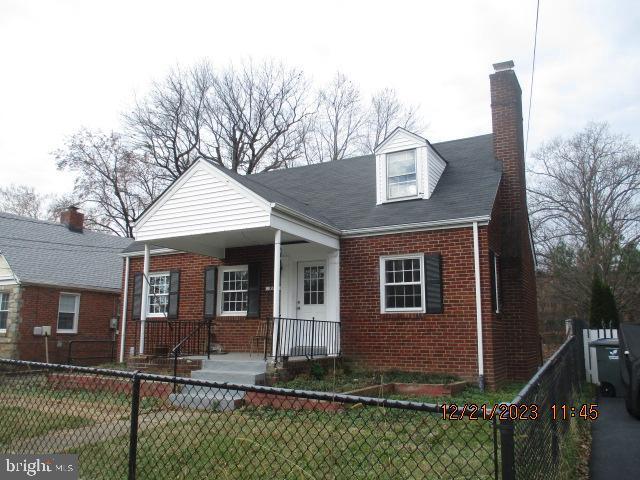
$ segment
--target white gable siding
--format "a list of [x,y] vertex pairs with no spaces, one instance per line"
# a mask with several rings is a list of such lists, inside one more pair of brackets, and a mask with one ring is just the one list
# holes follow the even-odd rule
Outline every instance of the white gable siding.
[[397,130],[393,136],[391,137],[378,148],[376,149],[376,153],[379,154],[394,152],[420,147],[425,145],[425,141],[414,135],[402,130]]
[[425,192],[427,192],[425,196],[426,198],[430,197],[435,189],[438,182],[440,178],[446,167],[446,164],[434,150],[430,148],[428,150],[428,160],[425,162],[428,167],[428,181],[427,186]]
[[199,165],[192,170],[189,175],[148,218],[137,231],[136,240],[146,240],[250,228],[268,226],[270,219],[269,209],[224,178],[222,174],[217,174],[205,165]]

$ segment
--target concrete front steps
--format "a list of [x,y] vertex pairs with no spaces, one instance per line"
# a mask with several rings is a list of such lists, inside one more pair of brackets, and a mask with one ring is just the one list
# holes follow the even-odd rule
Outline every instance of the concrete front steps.
[[[258,385],[264,382],[267,371],[267,363],[257,355],[251,357],[247,354],[231,354],[211,356],[211,359],[202,358],[202,368],[191,372],[191,378],[223,383],[231,383],[247,385]],[[215,409],[221,411],[233,410],[241,405],[246,392],[237,390],[230,390],[190,385],[185,385],[179,393],[171,394],[169,399],[174,406],[203,409]]]

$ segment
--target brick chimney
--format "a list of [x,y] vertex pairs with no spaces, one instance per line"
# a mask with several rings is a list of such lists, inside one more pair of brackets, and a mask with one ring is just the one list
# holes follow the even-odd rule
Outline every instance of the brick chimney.
[[507,366],[507,377],[512,380],[527,380],[542,361],[537,313],[537,302],[535,268],[530,238],[527,205],[523,132],[522,92],[513,68],[513,60],[492,65],[495,71],[490,76],[490,88],[494,155],[502,164],[502,177],[498,199],[497,221],[500,227],[500,243],[499,262],[503,307],[498,321],[503,324],[504,337],[500,340],[504,346],[502,362]]
[[503,226],[512,225],[507,229],[508,237],[504,246],[508,247],[508,252],[502,252],[515,256],[522,256],[521,248],[515,248],[521,244],[523,233],[522,229],[526,228],[528,233],[528,220],[526,206],[526,190],[522,108],[521,89],[515,73],[513,69],[514,65],[513,60],[494,64],[494,73],[490,75],[490,85],[494,155],[503,163],[503,172],[501,190],[501,205],[504,218]]
[[60,223],[64,225],[71,231],[81,233],[83,232],[84,222],[84,214],[79,212],[77,207],[72,205],[67,208],[67,210],[63,211],[60,216]]

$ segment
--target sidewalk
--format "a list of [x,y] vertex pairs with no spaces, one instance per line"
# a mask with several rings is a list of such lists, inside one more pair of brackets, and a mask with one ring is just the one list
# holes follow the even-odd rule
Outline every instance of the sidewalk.
[[608,398],[600,397],[598,401],[600,416],[593,424],[592,430],[593,440],[590,467],[592,480],[614,479],[619,480],[636,479],[640,478],[640,421],[630,416],[627,412],[622,398]]

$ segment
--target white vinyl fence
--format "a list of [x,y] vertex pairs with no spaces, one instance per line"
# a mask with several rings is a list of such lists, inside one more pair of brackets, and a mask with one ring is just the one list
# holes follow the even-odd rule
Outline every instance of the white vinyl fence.
[[606,329],[587,329],[583,330],[584,351],[586,378],[587,382],[599,384],[596,353],[596,349],[588,346],[590,342],[602,338],[618,338],[618,329],[608,328]]

